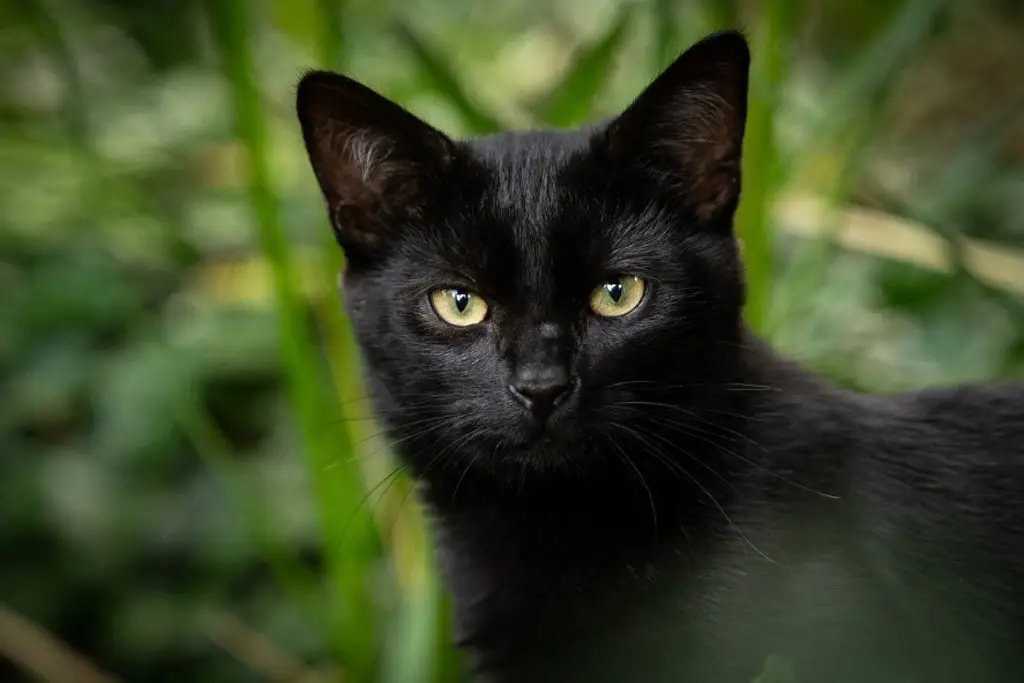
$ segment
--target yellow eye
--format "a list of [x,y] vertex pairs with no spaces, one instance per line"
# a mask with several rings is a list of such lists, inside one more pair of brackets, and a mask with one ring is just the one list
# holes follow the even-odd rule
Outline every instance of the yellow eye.
[[436,314],[445,322],[455,326],[464,327],[478,324],[486,318],[488,311],[488,306],[485,300],[477,295],[465,289],[457,288],[445,288],[431,291],[430,299]]
[[590,307],[597,314],[604,317],[615,317],[624,315],[635,309],[641,301],[645,293],[646,285],[644,279],[634,276],[624,276],[611,279],[603,283],[592,292],[590,300]]

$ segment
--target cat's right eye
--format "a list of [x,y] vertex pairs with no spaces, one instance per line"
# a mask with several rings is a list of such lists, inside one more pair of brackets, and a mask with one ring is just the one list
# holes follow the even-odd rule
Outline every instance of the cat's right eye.
[[430,300],[433,308],[438,317],[443,321],[456,327],[467,327],[481,323],[486,319],[489,309],[487,302],[480,296],[464,288],[441,288],[430,293]]

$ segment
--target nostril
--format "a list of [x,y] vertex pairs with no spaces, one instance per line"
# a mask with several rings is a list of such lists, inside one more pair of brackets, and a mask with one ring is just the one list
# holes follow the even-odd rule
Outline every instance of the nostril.
[[511,394],[522,405],[535,413],[542,414],[550,412],[567,398],[572,386],[568,378],[563,375],[556,377],[546,378],[541,381],[523,378],[515,382],[508,387]]

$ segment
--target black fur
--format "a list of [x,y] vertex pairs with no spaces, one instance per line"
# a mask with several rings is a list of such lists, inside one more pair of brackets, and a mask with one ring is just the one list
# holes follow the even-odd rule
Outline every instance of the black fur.
[[[850,394],[777,356],[742,325],[743,274],[731,225],[738,195],[749,55],[741,35],[725,32],[689,49],[620,118],[578,131],[517,133],[455,142],[358,83],[336,74],[310,73],[299,86],[298,107],[307,146],[347,261],[343,287],[375,404],[398,452],[419,480],[456,610],[457,638],[489,681],[606,683],[687,681],[747,683],[772,653],[790,660],[800,683],[1024,681],[1024,499],[1024,386],[967,386],[885,398]],[[565,369],[577,382],[548,421],[539,420],[514,399],[507,387],[525,367]],[[606,277],[638,274],[650,283],[642,304],[622,318],[600,318],[588,312],[588,294]],[[490,302],[490,315],[481,325],[459,329],[438,320],[428,293],[443,286],[462,286]]]

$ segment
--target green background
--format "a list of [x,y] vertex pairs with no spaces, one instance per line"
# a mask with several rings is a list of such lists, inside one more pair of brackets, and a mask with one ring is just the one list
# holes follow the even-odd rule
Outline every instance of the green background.
[[685,46],[715,28],[742,26],[752,38],[755,61],[739,223],[751,287],[750,322],[783,350],[847,386],[878,392],[1023,374],[1024,343],[1024,11],[1013,1],[868,0],[748,2],[580,0],[350,0],[5,0],[0,12],[0,681],[71,683],[305,681],[420,683],[460,680],[457,659],[448,645],[447,604],[439,589],[417,505],[372,421],[336,285],[341,256],[333,246],[293,113],[295,84],[308,67],[343,69],[456,136],[537,125],[568,126],[615,113]]

